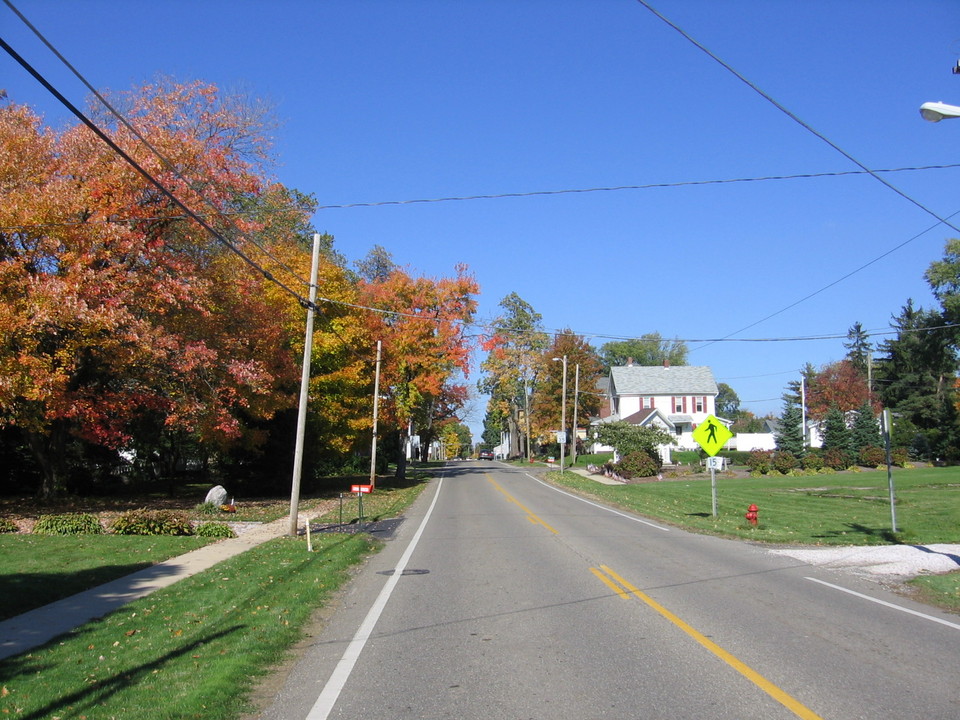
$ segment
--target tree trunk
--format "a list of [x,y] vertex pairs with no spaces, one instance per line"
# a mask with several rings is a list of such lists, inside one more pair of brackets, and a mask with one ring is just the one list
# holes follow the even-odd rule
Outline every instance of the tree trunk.
[[396,463],[396,467],[395,478],[403,482],[406,478],[406,442],[407,436],[405,430],[397,430],[399,439],[398,446],[398,453]]
[[42,482],[37,496],[45,501],[55,498],[63,489],[66,476],[65,447],[66,443],[66,430],[62,423],[55,422],[46,435],[34,432],[25,433],[30,448],[42,472]]
[[508,432],[510,440],[510,445],[508,453],[508,457],[517,457],[521,455],[518,413],[516,408],[511,406],[509,414],[507,418],[508,426]]

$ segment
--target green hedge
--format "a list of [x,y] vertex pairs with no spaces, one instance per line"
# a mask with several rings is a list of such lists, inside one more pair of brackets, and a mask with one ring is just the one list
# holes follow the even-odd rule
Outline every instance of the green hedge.
[[67,513],[69,514],[41,515],[35,524],[33,530],[34,534],[63,535],[86,534],[103,534],[103,528],[97,516],[81,513]]

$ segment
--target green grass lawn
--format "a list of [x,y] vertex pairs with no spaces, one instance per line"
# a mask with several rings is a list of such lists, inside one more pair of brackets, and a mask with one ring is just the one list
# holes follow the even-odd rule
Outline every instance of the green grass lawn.
[[[718,473],[718,518],[712,516],[710,476],[696,476],[671,480],[607,486],[572,473],[551,473],[552,480],[576,491],[653,518],[695,531],[773,543],[792,543],[830,545],[845,544],[863,545],[895,542],[918,543],[960,543],[960,467],[895,470],[894,475],[898,533],[892,531],[886,470],[804,476],[729,477]],[[751,503],[759,506],[759,525],[751,526],[744,516]]]
[[[233,720],[251,711],[250,698],[257,677],[269,671],[302,635],[303,626],[349,576],[349,570],[379,546],[368,534],[314,533],[310,554],[304,538],[280,537],[152,594],[33,651],[0,661],[0,718],[109,718]],[[50,598],[51,587],[71,580],[78,591],[206,542],[197,538],[126,536],[48,536],[13,535],[0,537],[0,595],[11,614],[16,593],[33,599],[16,601],[35,608],[40,598]],[[365,500],[365,516],[377,520],[403,511],[424,488],[422,471],[400,487],[386,483]],[[36,582],[15,578],[12,567],[36,576]]]
[[210,543],[211,539],[192,536],[162,536],[74,535],[70,536],[19,534],[0,534],[0,621],[137,571]]
[[281,660],[309,618],[348,577],[348,569],[371,551],[375,542],[367,534],[328,534],[314,537],[314,553],[307,553],[304,538],[279,538],[252,549],[213,568],[154,593],[31,652],[0,661],[0,714],[12,718],[137,718],[141,720],[169,720],[198,717],[208,720],[228,720],[250,710],[249,697],[255,679]]

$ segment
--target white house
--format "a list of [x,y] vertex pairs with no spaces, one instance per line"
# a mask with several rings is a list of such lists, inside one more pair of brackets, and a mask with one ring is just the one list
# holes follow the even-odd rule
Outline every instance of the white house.
[[[710,415],[715,415],[718,388],[710,368],[705,366],[640,366],[628,361],[628,365],[612,367],[607,383],[608,405],[601,414],[601,422],[623,420],[638,424],[647,424],[652,420],[649,411],[656,410],[660,419],[658,423],[676,435],[677,447],[684,449],[697,449],[698,445],[692,436],[693,430]],[[648,411],[641,417],[636,414]]]

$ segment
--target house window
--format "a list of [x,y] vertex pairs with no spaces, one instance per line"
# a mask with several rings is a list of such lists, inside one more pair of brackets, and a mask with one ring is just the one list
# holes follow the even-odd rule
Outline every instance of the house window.
[[644,397],[646,398],[641,398],[640,407],[642,409],[653,409],[654,406],[652,397]]
[[695,397],[695,410],[697,413],[701,413],[705,412],[705,403],[706,397]]
[[686,413],[686,397],[673,397],[673,413]]

